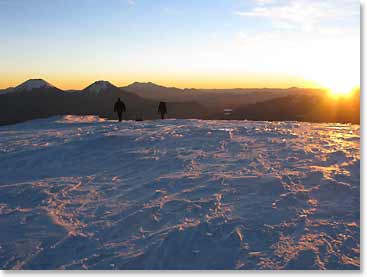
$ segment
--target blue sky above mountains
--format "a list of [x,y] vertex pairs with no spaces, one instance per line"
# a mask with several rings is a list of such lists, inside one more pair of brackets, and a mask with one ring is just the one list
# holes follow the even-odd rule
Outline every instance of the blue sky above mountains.
[[333,88],[348,89],[359,84],[359,35],[360,1],[340,0],[296,0],[292,1],[274,0],[170,0],[110,0],[106,1],[90,0],[0,0],[0,33],[2,40],[0,47],[1,68],[0,87],[10,86],[30,78],[43,78],[63,88],[80,88],[96,79],[106,79],[121,85],[136,81],[149,81],[181,87],[256,87],[323,86]]

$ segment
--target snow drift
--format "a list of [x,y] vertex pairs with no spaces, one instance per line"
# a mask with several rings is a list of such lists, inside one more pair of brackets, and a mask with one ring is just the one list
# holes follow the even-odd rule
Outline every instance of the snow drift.
[[358,125],[273,122],[177,120],[115,123],[91,116],[87,117],[66,116],[37,120],[0,128],[0,267],[4,269],[359,269],[360,229],[359,199],[360,195],[360,133]]

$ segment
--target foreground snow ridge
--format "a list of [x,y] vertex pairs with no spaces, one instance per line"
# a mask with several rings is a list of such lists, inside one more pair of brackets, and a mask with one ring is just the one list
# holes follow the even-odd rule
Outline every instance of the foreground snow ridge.
[[7,269],[359,269],[359,259],[360,131],[357,125],[272,122],[177,120],[115,123],[92,116],[86,117],[66,116],[32,121],[0,128],[0,268]]

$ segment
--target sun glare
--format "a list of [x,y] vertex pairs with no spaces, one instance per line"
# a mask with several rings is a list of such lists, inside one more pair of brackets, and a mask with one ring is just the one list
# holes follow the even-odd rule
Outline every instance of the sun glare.
[[321,80],[316,83],[327,90],[330,96],[338,98],[339,97],[346,97],[350,96],[353,91],[358,85],[358,75],[353,73],[347,74],[346,73],[342,74],[339,72],[330,72],[324,73],[320,73],[318,78],[313,78]]
[[342,97],[345,98],[343,97],[348,97],[350,93],[348,92],[334,91],[330,89],[328,89],[327,92],[330,97],[333,98],[337,99]]
[[343,85],[339,85],[325,86],[330,96],[331,95],[333,97],[346,97],[350,96],[353,91],[353,90],[357,87],[349,84],[348,86],[347,84]]
[[345,89],[334,87],[336,88],[328,88],[330,87],[326,88],[330,96],[335,97],[345,97],[350,95],[352,91],[352,88],[346,89],[345,87]]

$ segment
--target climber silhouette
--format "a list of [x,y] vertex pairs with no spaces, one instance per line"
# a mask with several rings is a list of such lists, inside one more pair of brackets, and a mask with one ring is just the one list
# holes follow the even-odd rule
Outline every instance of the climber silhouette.
[[158,113],[162,114],[161,115],[161,119],[163,120],[165,116],[166,113],[167,115],[167,109],[166,102],[160,102],[159,105],[158,109]]
[[123,112],[127,111],[126,110],[126,107],[123,101],[122,102],[120,98],[119,97],[114,106],[114,112],[116,112],[118,116],[119,122],[123,121],[122,120],[122,116]]

